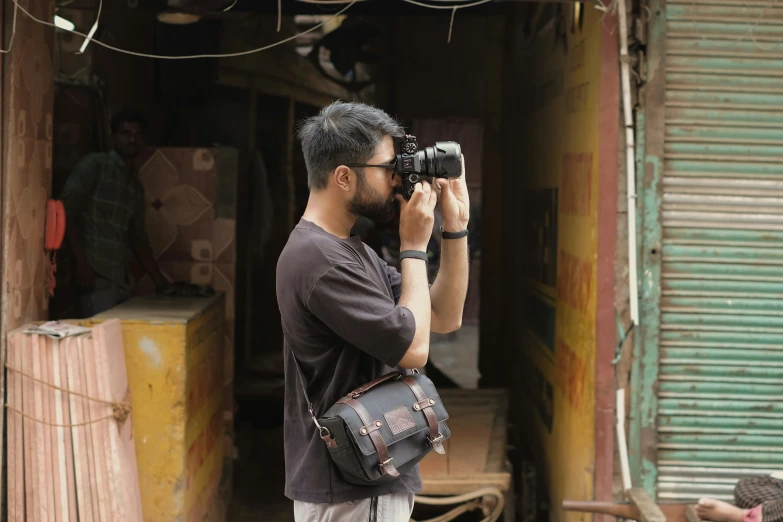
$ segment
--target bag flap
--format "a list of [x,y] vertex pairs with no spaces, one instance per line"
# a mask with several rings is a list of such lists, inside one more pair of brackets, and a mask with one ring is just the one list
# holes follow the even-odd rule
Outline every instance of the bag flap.
[[[375,387],[355,399],[365,407],[374,422],[378,421],[382,423],[379,430],[387,446],[425,430],[430,430],[424,412],[413,410],[413,405],[418,401],[409,386],[400,380],[392,380]],[[348,405],[336,403],[323,415],[324,419],[335,417],[341,418],[363,454],[367,456],[377,453],[375,447],[369,435],[361,435],[360,431],[364,424],[354,409]],[[448,414],[432,382],[424,375],[416,374],[411,376],[419,385],[427,397],[436,401],[432,408],[440,425],[448,418]],[[447,438],[447,433],[441,433]]]

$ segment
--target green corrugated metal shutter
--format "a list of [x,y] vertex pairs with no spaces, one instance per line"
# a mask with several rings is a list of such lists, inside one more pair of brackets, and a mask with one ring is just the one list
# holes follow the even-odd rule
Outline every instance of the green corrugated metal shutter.
[[734,483],[741,476],[783,470],[783,3],[755,0],[668,0],[666,10],[666,89],[665,168],[663,186],[663,246],[658,419],[658,494],[660,499],[691,499],[706,495],[731,500]]

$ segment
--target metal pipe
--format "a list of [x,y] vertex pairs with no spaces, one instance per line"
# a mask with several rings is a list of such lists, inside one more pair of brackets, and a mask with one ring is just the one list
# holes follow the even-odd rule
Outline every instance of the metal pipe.
[[633,112],[631,102],[630,58],[628,54],[628,36],[626,4],[624,0],[618,0],[619,45],[621,72],[621,83],[626,141],[628,218],[628,249],[629,283],[630,317],[634,326],[638,325],[638,283],[637,250],[636,195],[635,148]]
[[616,416],[617,444],[621,467],[622,482],[624,491],[628,491],[632,486],[625,431],[625,390],[622,388],[618,388],[616,394]]

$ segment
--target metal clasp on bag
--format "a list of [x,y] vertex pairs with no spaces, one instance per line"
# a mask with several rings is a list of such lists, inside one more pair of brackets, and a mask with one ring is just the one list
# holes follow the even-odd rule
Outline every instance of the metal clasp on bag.
[[383,467],[392,462],[393,458],[390,458],[385,461],[379,463],[379,467],[383,468]]
[[317,420],[317,419],[312,408],[308,408],[310,414],[313,421],[315,425],[319,431],[321,437],[327,436],[331,436],[330,431],[325,427],[321,426]]
[[438,433],[438,436],[434,439],[432,439],[428,437],[427,439],[430,445],[433,446],[436,444],[440,443],[444,440],[444,436],[440,433]]

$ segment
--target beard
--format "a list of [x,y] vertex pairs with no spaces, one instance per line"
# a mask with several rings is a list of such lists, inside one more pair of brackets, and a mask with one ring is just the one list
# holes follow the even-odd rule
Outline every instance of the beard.
[[383,223],[391,221],[394,216],[396,209],[396,202],[392,195],[387,199],[369,189],[362,176],[358,176],[358,180],[357,191],[354,197],[348,204],[348,209],[352,214],[365,217],[379,223]]

